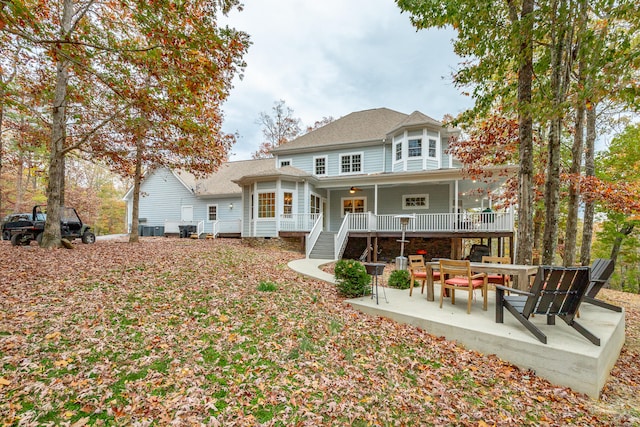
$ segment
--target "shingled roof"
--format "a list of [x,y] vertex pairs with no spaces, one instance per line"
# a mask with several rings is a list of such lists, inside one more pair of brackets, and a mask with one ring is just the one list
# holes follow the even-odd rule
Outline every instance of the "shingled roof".
[[405,114],[385,108],[378,108],[351,113],[322,127],[288,142],[284,145],[271,150],[275,153],[291,150],[334,145],[344,143],[362,142],[380,140],[384,139],[389,132],[410,116]]
[[218,170],[207,177],[203,179],[197,179],[192,173],[181,171],[175,171],[176,176],[189,188],[193,188],[197,196],[216,196],[241,194],[241,187],[234,182],[245,176],[258,174],[274,168],[275,159],[271,158],[267,159],[251,160],[229,162],[222,164]]

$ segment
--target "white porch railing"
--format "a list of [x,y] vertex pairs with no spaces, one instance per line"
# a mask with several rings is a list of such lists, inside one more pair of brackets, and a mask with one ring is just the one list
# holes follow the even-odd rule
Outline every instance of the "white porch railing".
[[306,254],[306,258],[309,258],[311,251],[315,245],[323,229],[322,225],[323,219],[322,214],[318,214],[315,223],[311,229],[310,233],[306,237],[305,248]]
[[242,229],[242,219],[237,219],[235,220],[218,220],[213,222],[213,226],[212,231],[213,236],[216,237],[221,233],[227,234],[234,234],[241,233]]
[[349,224],[351,220],[352,213],[347,213],[338,232],[335,236],[334,245],[334,259],[340,259],[345,249],[347,242],[349,230]]
[[[479,213],[459,213],[415,214],[407,226],[406,232],[453,232],[476,231],[513,231],[513,216],[511,212],[483,212]],[[348,214],[344,219],[343,226],[348,223],[348,231],[357,231],[366,232],[370,231],[385,232],[398,232],[402,231],[400,220],[396,215],[377,215],[368,212]]]
[[321,214],[317,213],[311,214],[285,214],[281,215],[280,220],[280,231],[309,231],[313,228]]

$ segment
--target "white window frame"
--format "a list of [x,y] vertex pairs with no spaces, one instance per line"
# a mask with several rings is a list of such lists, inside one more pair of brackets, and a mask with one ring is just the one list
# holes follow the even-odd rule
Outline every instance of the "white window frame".
[[[218,220],[218,216],[219,212],[218,208],[218,204],[208,204],[206,207],[207,210],[206,213],[207,222],[209,223],[214,222]],[[215,207],[216,213],[216,219],[212,220],[210,217],[210,207]]]
[[[354,152],[352,153],[347,153],[339,155],[339,175],[347,175],[364,174],[364,152]],[[353,156],[360,156],[360,170],[353,172]],[[343,158],[350,157],[350,172],[343,172]]]
[[[411,159],[412,158],[422,158],[423,152],[423,143],[422,145],[423,138],[421,137],[415,137],[408,139],[407,146],[407,158]],[[413,142],[416,141],[419,143],[419,147],[411,147],[411,143]],[[414,150],[419,149],[419,153],[417,154],[413,154],[412,156],[412,149]]]
[[[277,213],[277,192],[274,190],[264,190],[257,193],[256,201],[257,207],[257,220],[268,220],[270,221],[276,219]],[[273,216],[261,216],[260,207],[260,194],[273,194]]]
[[[291,216],[294,212],[295,201],[294,198],[295,195],[293,190],[283,190],[282,193],[282,214]],[[291,195],[291,204],[286,206],[285,201],[286,199],[285,194],[288,193]],[[292,209],[289,213],[285,212],[285,207],[288,206]]]
[[394,144],[394,155],[393,153],[394,158],[394,162],[399,162],[403,160],[403,151],[402,153],[403,147],[403,141],[401,140],[395,143]]
[[[340,211],[341,209],[341,217],[344,218],[345,216],[344,202],[348,200],[354,201],[357,200],[363,200],[363,212],[361,213],[367,212],[367,197],[342,197],[341,200]],[[354,204],[352,202],[352,209],[351,213],[357,213],[353,211],[353,209]]]
[[[315,193],[311,193],[309,199],[309,213],[312,214],[318,214],[322,212],[322,197],[319,195]],[[312,198],[313,199],[317,202],[315,206],[312,202]]]
[[[426,153],[426,157],[430,159],[438,159],[438,143],[437,139],[432,138],[428,137],[427,141]],[[431,144],[433,143],[434,145],[434,156],[430,155],[431,148]]]
[[[314,156],[313,159],[313,171],[314,175],[319,176],[327,176],[328,174],[328,157],[329,156],[326,155],[322,156]],[[321,174],[317,173],[317,167],[316,160],[318,160],[319,159],[323,159],[324,161],[324,173]]]
[[[292,159],[290,158],[286,158],[284,159],[279,159],[279,167],[290,166],[292,166]],[[285,163],[287,164],[282,164]]]
[[[402,196],[402,209],[405,210],[428,209],[429,209],[429,194],[406,194]],[[423,206],[408,206],[406,200],[410,198],[424,198],[425,200],[425,205]]]

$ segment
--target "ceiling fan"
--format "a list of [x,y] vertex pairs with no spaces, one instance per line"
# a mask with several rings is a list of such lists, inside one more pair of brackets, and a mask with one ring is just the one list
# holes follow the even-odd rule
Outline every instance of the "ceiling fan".
[[357,192],[357,191],[361,191],[363,190],[354,186],[352,186],[351,188],[350,186],[349,193],[352,194],[353,194]]

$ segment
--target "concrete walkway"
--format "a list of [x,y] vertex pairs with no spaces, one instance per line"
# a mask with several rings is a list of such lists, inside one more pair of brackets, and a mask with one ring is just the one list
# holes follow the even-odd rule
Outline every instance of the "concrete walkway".
[[303,258],[305,259],[300,259],[289,262],[288,267],[304,276],[320,280],[334,284],[336,283],[334,275],[325,272],[320,269],[322,265],[334,262],[334,260],[328,259],[311,259]]

